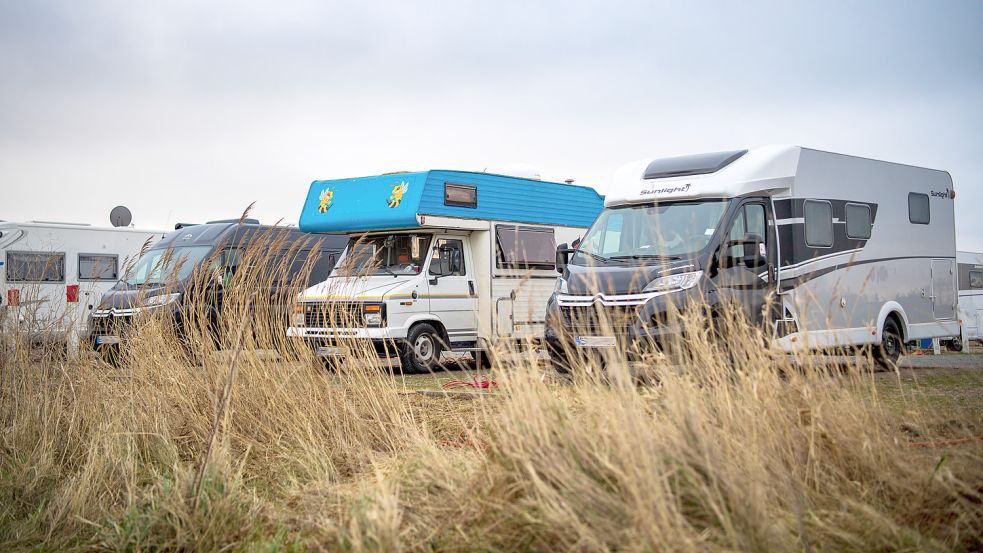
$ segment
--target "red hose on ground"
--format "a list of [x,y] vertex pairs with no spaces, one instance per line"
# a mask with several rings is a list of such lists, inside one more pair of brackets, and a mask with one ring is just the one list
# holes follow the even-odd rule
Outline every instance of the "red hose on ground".
[[442,388],[447,389],[451,388],[466,387],[480,388],[485,389],[497,387],[497,382],[488,376],[484,376],[480,381],[477,377],[471,380],[454,380],[443,383]]

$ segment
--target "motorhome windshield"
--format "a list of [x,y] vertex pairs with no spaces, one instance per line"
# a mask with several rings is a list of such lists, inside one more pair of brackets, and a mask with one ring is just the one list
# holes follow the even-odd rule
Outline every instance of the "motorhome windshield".
[[350,239],[342,258],[340,259],[332,276],[399,275],[414,275],[420,273],[429,254],[431,235],[407,234],[396,234],[392,235],[358,236]]
[[214,246],[189,246],[183,247],[153,249],[146,252],[127,273],[123,280],[128,285],[137,286],[148,284],[163,284],[183,281],[189,277],[194,269],[213,251]]
[[571,259],[572,263],[583,265],[614,260],[621,262],[652,259],[675,259],[688,257],[706,248],[719,223],[727,205],[727,200],[707,200],[705,201],[639,205],[605,209],[582,240],[576,255]]

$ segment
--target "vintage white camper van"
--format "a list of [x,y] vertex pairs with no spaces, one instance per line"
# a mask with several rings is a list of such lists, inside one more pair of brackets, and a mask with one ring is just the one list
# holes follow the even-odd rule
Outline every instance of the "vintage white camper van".
[[157,240],[163,235],[161,231],[95,227],[83,224],[36,222],[0,222],[0,319],[6,332],[25,332],[34,340],[65,340],[74,348],[80,333],[84,332],[89,313],[100,302],[102,295],[116,283],[127,261],[138,256],[145,242]]
[[484,173],[436,170],[339,180],[313,182],[300,218],[300,229],[309,232],[346,232],[350,241],[330,278],[300,295],[295,321],[287,334],[306,339],[321,355],[344,355],[343,342],[353,340],[371,341],[380,353],[400,356],[404,371],[430,371],[438,365],[442,351],[488,352],[498,340],[536,339],[542,336],[545,306],[555,284],[555,249],[557,242],[570,242],[582,236],[602,208],[602,199],[592,188]]
[[947,346],[957,351],[961,351],[972,341],[983,341],[983,253],[978,252],[958,251],[956,255],[957,268],[958,300],[959,319],[961,324],[961,331],[958,338],[948,341]]
[[[559,369],[565,367],[564,356],[583,350],[650,341],[656,343],[678,334],[680,327],[664,315],[669,307],[738,305],[750,320],[770,327],[775,343],[788,350],[872,345],[885,365],[895,361],[908,340],[958,335],[953,181],[947,172],[791,146],[770,146],[756,149],[637,161],[618,169],[604,209],[576,251],[558,251],[561,260],[568,259],[547,314],[546,342]],[[626,314],[625,325],[605,332],[596,325],[596,309]]]

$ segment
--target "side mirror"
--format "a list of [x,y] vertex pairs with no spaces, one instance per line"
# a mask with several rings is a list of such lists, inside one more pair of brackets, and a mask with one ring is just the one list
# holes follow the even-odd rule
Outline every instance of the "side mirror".
[[556,271],[561,274],[563,273],[569,260],[569,254],[570,250],[567,243],[562,243],[557,246],[555,257],[555,261]]

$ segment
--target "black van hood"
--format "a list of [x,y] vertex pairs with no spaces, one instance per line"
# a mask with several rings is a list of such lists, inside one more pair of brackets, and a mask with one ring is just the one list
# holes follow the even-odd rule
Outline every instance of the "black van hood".
[[144,300],[151,297],[169,293],[179,292],[182,291],[171,286],[141,286],[139,287],[115,287],[104,294],[100,303],[98,309],[130,309],[136,306],[138,298]]
[[694,258],[683,259],[639,265],[635,264],[585,265],[567,264],[567,293],[573,295],[592,295],[599,294],[612,295],[635,294],[640,293],[653,279],[672,274],[696,271],[702,268],[698,259]]

